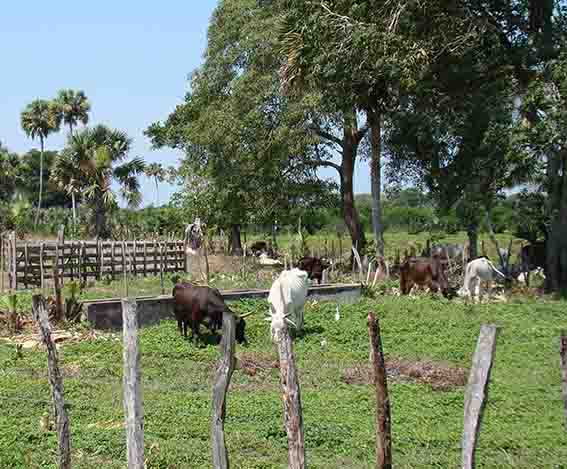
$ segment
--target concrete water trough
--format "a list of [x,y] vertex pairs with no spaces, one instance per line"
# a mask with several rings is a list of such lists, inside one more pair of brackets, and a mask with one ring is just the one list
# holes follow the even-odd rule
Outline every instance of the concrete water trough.
[[[95,329],[117,330],[122,328],[122,310],[120,298],[83,301],[83,314]],[[173,297],[169,295],[147,297],[136,297],[137,304],[139,325],[142,326],[156,324],[165,319],[174,319],[173,306]],[[308,292],[308,298],[313,299],[329,300],[339,303],[350,303],[355,302],[361,297],[361,284],[333,284],[327,285],[310,286]],[[260,299],[268,297],[269,290],[250,289],[248,290],[229,290],[221,291],[223,298],[228,302],[243,299]]]

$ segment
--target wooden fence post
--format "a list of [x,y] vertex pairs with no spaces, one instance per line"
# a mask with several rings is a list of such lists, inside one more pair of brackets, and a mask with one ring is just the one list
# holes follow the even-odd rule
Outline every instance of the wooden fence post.
[[236,323],[234,315],[224,311],[223,315],[222,338],[221,343],[222,357],[217,369],[217,373],[213,390],[213,410],[211,431],[212,435],[213,455],[213,467],[216,469],[228,469],[229,465],[228,454],[225,442],[224,426],[226,411],[226,398],[232,374],[235,367],[235,335]]
[[9,238],[9,288],[14,291],[18,290],[17,289],[17,261],[16,238],[16,232],[12,231]]
[[291,337],[288,330],[287,326],[284,322],[279,332],[278,349],[280,364],[280,378],[283,391],[284,424],[286,429],[288,440],[288,469],[302,469],[306,468],[303,423],[300,390]]
[[462,442],[462,469],[473,469],[475,465],[474,457],[484,406],[496,344],[496,340],[498,329],[493,325],[482,325],[478,339],[476,350],[473,357],[472,367],[470,373],[465,396],[464,411],[464,428]]
[[37,322],[41,332],[42,340],[47,349],[48,365],[48,377],[51,387],[58,438],[58,443],[59,469],[69,469],[71,465],[70,436],[69,422],[65,407],[63,383],[62,377],[59,369],[57,351],[54,343],[51,338],[51,332],[44,298],[40,295],[34,295],[32,298],[32,306],[34,318]]
[[390,406],[387,385],[387,377],[381,340],[379,322],[374,313],[368,313],[368,324],[371,348],[371,357],[373,364],[373,368],[374,382],[376,394],[376,469],[391,469],[392,465],[391,430],[391,421]]
[[4,239],[4,235],[1,231],[0,234],[0,294],[4,294],[4,282],[5,262],[5,258]]
[[164,262],[163,249],[163,245],[160,241],[159,243],[160,257],[160,277],[161,295],[165,295],[164,276]]
[[567,332],[562,330],[560,340],[560,358],[562,377],[562,391],[564,403],[565,424],[565,428],[567,432]]
[[126,428],[128,469],[144,469],[144,449],[143,414],[141,388],[140,359],[138,344],[138,321],[136,300],[122,299],[123,335],[123,355],[124,369],[123,373],[124,407]]

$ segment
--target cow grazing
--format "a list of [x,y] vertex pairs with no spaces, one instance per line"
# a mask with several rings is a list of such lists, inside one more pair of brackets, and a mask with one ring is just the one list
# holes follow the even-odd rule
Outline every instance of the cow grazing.
[[[271,286],[268,298],[270,306],[270,312],[272,316],[288,314],[291,320],[299,333],[303,330],[304,322],[304,307],[308,290],[308,273],[296,268],[292,269],[283,271]],[[272,338],[276,341],[275,332],[272,329]]]
[[320,285],[322,280],[324,270],[328,269],[331,265],[327,260],[323,258],[311,257],[302,257],[298,262],[298,268],[308,273],[308,278],[313,280],[317,280]]
[[[187,326],[191,325],[192,337],[195,344],[200,336],[200,324],[204,323],[213,333],[222,327],[222,318],[224,312],[234,314],[225,303],[219,290],[204,286],[200,286],[189,283],[180,283],[175,285],[173,289],[174,307],[174,312],[181,335],[187,338]],[[245,335],[245,322],[244,318],[250,314],[239,316],[235,314],[236,324],[235,338],[239,344],[247,343]]]
[[250,245],[250,251],[254,256],[258,256],[262,253],[267,253],[268,251],[268,245],[266,241],[257,241]]
[[438,292],[440,289],[444,296],[449,296],[449,286],[446,274],[446,262],[435,255],[434,257],[412,257],[406,258],[400,267],[400,286],[401,294],[405,295],[409,294],[413,286],[428,287],[433,292]]
[[524,274],[526,285],[529,286],[529,272],[539,267],[546,270],[546,245],[545,241],[536,241],[536,242],[522,247],[520,255],[521,269]]
[[480,297],[482,292],[481,289],[481,282],[484,282],[488,284],[488,291],[490,295],[491,284],[495,273],[503,279],[506,279],[505,275],[497,269],[489,259],[485,257],[479,257],[469,262],[466,266],[463,287],[458,292],[459,296]]

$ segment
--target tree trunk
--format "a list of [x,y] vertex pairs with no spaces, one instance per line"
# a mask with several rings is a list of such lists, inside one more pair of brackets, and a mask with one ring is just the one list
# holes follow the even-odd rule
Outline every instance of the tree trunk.
[[69,125],[70,135],[72,138],[73,134],[73,125],[70,121]]
[[545,288],[548,293],[552,292],[567,295],[567,154],[564,153],[553,156],[548,163],[550,166],[548,173],[550,190],[550,212],[552,216],[551,228],[546,248],[547,249],[546,274]]
[[[76,220],[77,216],[76,211],[76,198],[74,188],[72,192],[71,191],[72,205],[73,223],[73,227],[75,231],[76,229]],[[76,232],[75,235],[76,237]]]
[[35,224],[36,228],[39,222],[39,217],[41,209],[42,198],[43,184],[43,171],[44,149],[44,140],[43,136],[40,136],[40,147],[41,145],[40,154],[40,171],[39,192],[38,205],[36,215]]
[[345,138],[343,145],[340,179],[340,183],[342,206],[344,221],[349,231],[352,243],[357,249],[359,253],[364,252],[366,245],[366,240],[354,200],[353,179],[354,167],[356,158],[357,144]]
[[371,140],[371,158],[370,163],[371,183],[372,205],[372,219],[373,231],[376,242],[376,254],[377,258],[384,258],[383,226],[382,221],[381,196],[381,116],[379,112],[373,111],[368,111],[367,118],[370,124]]
[[155,180],[156,188],[156,209],[159,205],[159,195],[158,180],[156,176]]
[[232,255],[236,255],[241,256],[243,252],[241,240],[241,236],[240,225],[236,224],[231,225],[231,230],[229,238],[229,250]]
[[478,255],[478,222],[471,222],[467,228],[467,234],[469,242],[469,260],[476,258]]
[[102,200],[97,200],[94,207],[95,213],[95,234],[98,239],[109,239],[110,235],[107,224],[107,216],[106,209]]

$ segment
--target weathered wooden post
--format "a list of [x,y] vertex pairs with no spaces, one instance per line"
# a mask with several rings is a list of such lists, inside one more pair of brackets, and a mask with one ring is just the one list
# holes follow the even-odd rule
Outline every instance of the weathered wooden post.
[[164,266],[163,245],[160,241],[159,243],[160,259],[160,269],[159,274],[160,272],[160,277],[161,295],[165,295],[164,276]]
[[391,421],[390,406],[387,385],[387,376],[383,353],[380,331],[379,322],[374,313],[368,313],[368,323],[371,347],[371,356],[373,364],[373,372],[376,397],[376,469],[391,469],[392,465],[391,430]]
[[479,335],[467,386],[465,397],[464,410],[464,428],[462,442],[462,469],[473,469],[475,465],[474,457],[488,385],[496,344],[496,340],[498,329],[493,325],[482,325]]
[[4,286],[4,281],[5,263],[6,259],[4,239],[4,235],[1,231],[0,234],[0,293],[3,294],[4,292],[5,284]]
[[47,349],[48,365],[48,378],[52,391],[52,395],[54,407],[54,415],[56,423],[58,438],[58,443],[59,469],[69,469],[71,465],[70,436],[69,422],[65,407],[63,383],[62,377],[59,369],[57,351],[54,343],[51,338],[51,332],[44,298],[40,295],[34,295],[32,298],[32,306],[34,318],[38,324],[43,342]]
[[44,280],[45,282],[44,261],[44,249],[45,245],[43,241],[40,244],[40,260],[39,258],[40,266],[40,286],[43,294],[45,291],[45,287]]
[[138,346],[138,321],[136,300],[122,299],[123,335],[123,355],[124,369],[123,373],[124,407],[126,428],[128,469],[144,469],[144,431],[141,386],[140,357]]
[[561,333],[560,342],[560,358],[562,377],[562,391],[564,403],[565,424],[565,428],[567,432],[567,332],[563,330]]
[[286,311],[284,310],[272,316],[271,321],[272,338],[277,342],[280,364],[280,377],[283,393],[284,423],[288,439],[288,469],[303,469],[306,467],[305,454],[305,448],[300,390],[297,371],[293,351],[293,343],[287,325]]
[[213,390],[213,410],[211,430],[212,436],[213,465],[215,469],[229,469],[229,463],[228,454],[225,441],[224,429],[224,425],[226,413],[226,397],[230,383],[231,377],[235,367],[236,360],[234,355],[235,349],[235,335],[236,323],[234,315],[230,313],[224,312],[223,315],[222,338],[221,343],[222,357],[217,369],[217,373]]
[[16,237],[16,232],[12,231],[9,237],[9,289],[16,291],[17,289],[17,260]]

